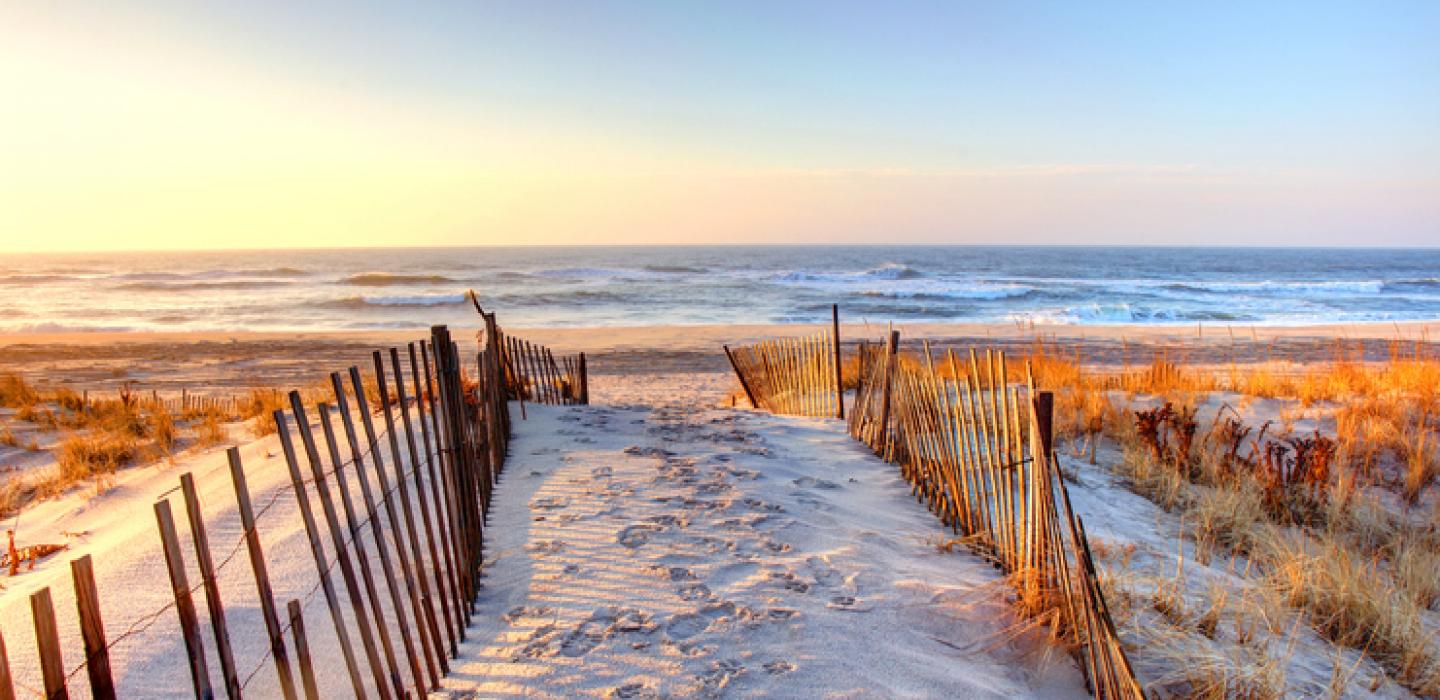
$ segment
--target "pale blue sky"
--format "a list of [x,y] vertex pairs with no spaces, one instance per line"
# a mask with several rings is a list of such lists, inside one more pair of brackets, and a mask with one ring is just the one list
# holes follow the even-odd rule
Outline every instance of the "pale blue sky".
[[[420,4],[155,2],[0,8],[0,23],[29,41],[9,55],[41,75],[57,57],[74,64],[51,98],[14,111],[9,145],[43,169],[52,159],[29,132],[72,102],[95,110],[91,127],[58,134],[81,148],[62,161],[71,172],[92,158],[119,160],[117,178],[137,167],[106,140],[130,139],[149,151],[194,149],[196,141],[177,141],[171,119],[212,127],[213,161],[242,160],[260,202],[279,196],[263,188],[267,173],[283,189],[296,158],[312,177],[355,178],[352,154],[386,176],[350,184],[388,193],[384,209],[363,220],[438,222],[397,233],[395,242],[782,242],[1434,244],[1440,230],[1440,3],[696,3],[692,2],[556,3],[530,1]],[[316,191],[308,221],[319,231],[357,226],[344,201]],[[53,218],[36,210],[12,225],[42,233],[49,226],[84,243],[97,220]],[[155,188],[205,180],[214,164],[175,163],[145,174]],[[187,107],[196,92],[256,109],[259,117],[228,124],[215,104]],[[194,228],[227,214],[223,197],[206,192],[195,215],[164,224]],[[120,207],[105,220],[136,220],[118,235],[145,236],[145,209]],[[254,124],[270,118],[316,130],[276,140]],[[143,78],[135,88],[89,104],[85,95],[131,75]],[[111,109],[139,115],[118,134],[102,129]],[[96,194],[133,202],[137,192],[100,180]],[[294,221],[303,204],[286,199],[291,238],[310,235]],[[339,129],[355,138],[301,153]],[[246,225],[270,230],[282,224],[264,218]],[[367,243],[389,241],[377,225]],[[687,226],[686,211],[709,223]]]

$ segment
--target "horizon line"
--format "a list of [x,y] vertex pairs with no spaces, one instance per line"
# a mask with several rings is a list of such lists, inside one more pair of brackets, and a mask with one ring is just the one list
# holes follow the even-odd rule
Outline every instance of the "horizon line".
[[166,248],[0,251],[0,256],[124,254],[171,253],[325,252],[330,251],[395,250],[528,249],[672,248],[685,249],[769,248],[777,249],[798,248],[1001,248],[1018,249],[1035,248],[1058,249],[1104,248],[1115,249],[1181,249],[1210,250],[1237,249],[1260,250],[1440,250],[1440,245],[1331,244],[1320,245],[1263,243],[1247,244],[1226,244],[1046,243],[1022,244],[982,243],[781,243],[692,244],[676,243],[590,244],[530,243],[526,244],[476,244],[425,245],[305,246],[281,247],[185,248]]

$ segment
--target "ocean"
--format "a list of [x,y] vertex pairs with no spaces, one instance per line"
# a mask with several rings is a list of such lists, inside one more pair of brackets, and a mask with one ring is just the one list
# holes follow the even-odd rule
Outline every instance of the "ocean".
[[838,303],[847,322],[1041,322],[1076,324],[1288,325],[1440,319],[1440,250],[1088,247],[749,247],[506,247],[92,254],[0,255],[0,332],[123,331],[296,331],[423,328],[436,323],[473,325],[474,313],[463,294],[469,288],[510,327],[746,323],[817,323],[828,319],[830,304]]

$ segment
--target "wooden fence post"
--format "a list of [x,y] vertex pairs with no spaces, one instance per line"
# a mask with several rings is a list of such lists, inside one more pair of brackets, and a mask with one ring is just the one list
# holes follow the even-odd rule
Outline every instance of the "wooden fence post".
[[187,652],[195,697],[208,700],[214,696],[210,683],[196,611],[191,595],[169,501],[162,500],[153,504],[161,537],[167,566]]
[[89,554],[71,561],[72,578],[75,592],[77,609],[86,657],[86,666],[93,697],[97,700],[116,698],[96,585],[94,580],[92,560]]
[[34,629],[36,636],[37,650],[40,660],[46,697],[53,700],[69,698],[53,604],[48,586],[32,594],[30,598]]
[[81,639],[85,645],[85,670],[91,682],[91,696],[98,700],[115,698],[115,682],[109,673],[109,651],[105,646],[105,625],[99,614],[99,593],[95,588],[95,569],[88,554],[71,561],[71,578],[75,584],[75,607],[81,622]]
[[283,631],[279,621],[261,542],[238,447],[230,447],[227,453],[238,509],[261,605],[262,615],[270,641],[271,653],[279,680],[281,690],[286,700],[297,700],[296,690],[284,640]]
[[241,698],[241,691],[232,651],[212,558],[192,474],[188,472],[180,476],[180,481],[198,564],[201,573],[211,625],[217,648],[227,693],[231,699]]
[[319,694],[304,626],[302,608],[298,600],[293,599],[288,602],[287,610],[296,649],[297,658],[300,668],[302,683],[307,700],[318,700]]
[[892,329],[887,346],[883,380],[882,385],[881,410],[879,426],[879,449],[883,449],[888,454],[888,446],[891,438],[890,421],[892,398],[892,382],[895,369],[900,336],[900,332]]
[[[344,474],[345,464],[340,457],[331,419],[332,407],[322,402],[316,406],[322,431],[331,460],[332,468],[345,517],[345,532],[349,533],[355,556],[355,565],[359,570],[365,594],[370,606],[390,680],[397,695],[404,697],[405,692],[379,593],[375,583],[362,533],[354,513],[355,509]],[[322,496],[322,505],[326,510],[327,521],[334,510],[328,494],[328,487],[322,487],[323,469],[317,455],[312,462],[318,491]],[[381,570],[391,584],[391,593],[395,593],[392,570],[387,559],[382,557]],[[308,453],[314,443],[308,424],[302,424],[301,433]],[[378,520],[372,520],[377,548],[384,546],[383,534],[378,529]],[[409,638],[404,625],[403,609],[395,598],[396,612],[407,642]],[[357,609],[357,619],[363,620],[364,603],[357,597],[351,600]],[[334,545],[338,551],[345,546],[343,536],[337,534]],[[368,490],[363,473],[359,472],[357,460],[357,476],[361,477],[362,487]],[[407,644],[407,650],[413,663],[413,646]],[[417,683],[424,692],[416,667]],[[332,379],[338,376],[332,372]],[[361,630],[368,631],[368,625]],[[346,573],[342,566],[342,576]]]
[[6,646],[4,640],[3,633],[0,633],[0,700],[15,700],[14,687],[14,683],[10,668]]
[[[304,406],[303,399],[298,391],[290,391],[289,398],[299,434],[310,465],[314,484],[331,537],[337,560],[357,622],[362,642],[380,697],[391,698],[391,687],[402,687],[398,671],[392,664],[388,665],[390,684],[386,682],[386,667],[382,667],[381,658],[371,631],[372,619],[366,608],[344,533],[325,477],[326,473]],[[373,621],[383,633],[384,627],[383,616]],[[352,543],[358,546],[361,541],[357,538]],[[380,610],[374,611],[378,617]]]
[[[277,429],[277,433],[287,464],[300,511],[330,613],[352,685],[352,689],[358,699],[368,696],[346,627],[343,612],[329,572],[331,567],[326,560],[320,533],[305,488],[305,480],[301,474],[299,464],[283,410],[275,410],[273,416]],[[309,664],[302,659],[302,674]],[[380,685],[383,693],[385,686],[383,681]]]
[[[398,349],[392,347],[389,352],[401,421],[405,429],[406,444],[420,513],[437,594],[441,601],[444,615],[446,640],[452,658],[457,652],[457,646],[450,623],[452,619],[445,592],[446,578],[443,574],[441,560],[436,542],[437,538],[422,477],[423,470],[410,417],[408,401]],[[442,671],[448,674],[448,665],[440,648],[439,628],[432,613],[425,616],[431,623],[431,634]],[[415,555],[417,572],[423,582],[425,578],[424,563],[418,548]],[[429,601],[429,592],[425,591],[421,599]]]
[[[437,660],[440,666],[448,666],[439,650],[438,629],[433,619],[426,619],[419,597],[429,595],[429,585],[423,569],[424,561],[416,530],[412,504],[404,472],[404,461],[401,453],[382,354],[378,349],[372,355],[381,409],[385,422],[400,509],[403,520],[397,523],[393,500],[386,503],[407,591],[414,614],[426,666],[433,687],[438,687]],[[374,461],[382,488],[389,491],[383,463],[377,447]],[[368,413],[362,418],[368,429],[370,421]]]
[[[426,464],[432,497],[435,502],[439,533],[450,584],[450,593],[455,603],[454,624],[458,641],[465,641],[464,631],[469,621],[468,608],[462,602],[462,593],[457,566],[460,560],[455,538],[455,512],[453,504],[449,499],[449,489],[443,478],[443,464],[437,469],[437,462],[441,461],[442,444],[437,430],[435,446],[432,453],[430,421],[426,417],[426,400],[434,398],[421,382],[420,364],[417,360],[415,346],[412,342],[409,346],[412,385],[416,399],[417,420],[420,425]],[[425,384],[429,385],[428,362],[427,358]],[[503,383],[497,390],[505,392]],[[457,650],[452,650],[453,657]]]
[[729,347],[727,346],[722,346],[737,377],[752,407],[758,409],[759,406],[749,385],[746,378]]
[[832,304],[832,338],[834,346],[834,366],[837,416],[840,420],[845,420],[841,340],[840,335],[840,327],[838,317],[838,304]]
[[581,405],[589,405],[588,382],[588,376],[586,356],[584,352],[580,352],[578,358],[579,386],[580,393],[579,394]]

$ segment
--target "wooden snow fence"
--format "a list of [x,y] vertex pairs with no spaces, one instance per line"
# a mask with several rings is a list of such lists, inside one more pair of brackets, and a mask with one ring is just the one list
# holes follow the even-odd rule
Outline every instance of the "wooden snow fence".
[[523,401],[551,405],[589,405],[587,359],[583,352],[571,356],[557,355],[548,347],[506,334],[497,324],[494,313],[484,311],[475,292],[471,289],[467,295],[477,313],[485,322],[485,329],[481,337],[493,339],[488,344],[499,349],[504,379],[504,389],[508,398],[520,400],[523,412]]
[[832,306],[832,327],[809,336],[766,340],[753,345],[733,348],[724,345],[725,352],[752,407],[778,414],[820,417],[844,417],[841,353],[839,339],[838,307]]
[[[1020,615],[1048,625],[1061,640],[1074,648],[1092,693],[1099,698],[1144,698],[1144,693],[1124,652],[1102,592],[1081,517],[1074,512],[1052,447],[1053,396],[1037,389],[1027,365],[1019,382],[1011,381],[1004,353],[988,351],[934,358],[927,343],[918,355],[899,353],[900,333],[892,331],[884,345],[861,343],[858,348],[859,381],[847,425],[848,433],[888,462],[896,464],[917,498],[974,551],[991,561],[1012,580]],[[773,387],[804,386],[812,373],[804,363],[780,362],[754,348],[726,349],[732,358],[745,357],[734,366],[743,385]],[[778,413],[797,413],[794,403],[757,393],[756,407]],[[768,358],[757,366],[752,357]]]
[[[0,700],[14,699],[16,688],[39,697],[67,698],[83,672],[92,698],[115,698],[110,653],[173,609],[179,619],[194,696],[239,698],[268,665],[273,668],[279,694],[288,699],[344,696],[391,698],[422,697],[439,686],[469,625],[481,568],[485,515],[506,454],[510,431],[504,349],[487,341],[475,357],[474,374],[463,368],[460,352],[446,326],[435,326],[428,341],[374,351],[370,368],[351,367],[329,375],[331,394],[318,399],[292,390],[288,409],[274,412],[289,482],[254,503],[239,449],[230,448],[228,458],[241,533],[237,540],[211,543],[195,481],[189,472],[154,503],[154,514],[167,572],[153,581],[173,595],[173,603],[138,615],[128,629],[108,639],[90,555],[71,561],[77,621],[84,649],[62,650],[51,590],[46,587],[30,596],[41,688],[31,687],[12,675],[12,660],[0,634]],[[279,602],[273,592],[259,533],[272,506],[282,499],[296,501],[314,564],[315,584],[303,598]],[[349,683],[344,687],[320,687],[305,632],[318,624],[332,625]],[[233,645],[225,604],[263,617],[266,643]],[[252,585],[221,593],[218,572],[250,562]],[[326,618],[304,619],[305,604],[318,595],[325,599]],[[501,337],[491,315],[482,338]],[[264,647],[259,658],[241,658],[237,650]],[[123,600],[127,590],[106,592]]]
[[584,352],[569,356],[557,356],[550,348],[518,338],[506,336],[502,331],[499,337],[504,346],[503,356],[507,395],[511,398],[547,405],[585,405],[589,403],[586,357]]

